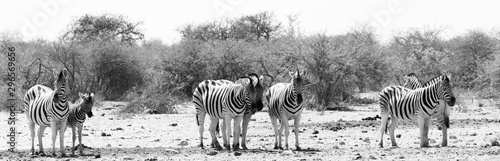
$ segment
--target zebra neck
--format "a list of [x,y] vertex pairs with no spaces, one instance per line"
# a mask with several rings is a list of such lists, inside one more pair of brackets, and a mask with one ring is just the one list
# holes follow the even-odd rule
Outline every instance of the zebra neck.
[[424,83],[423,82],[423,87],[425,87],[436,83],[440,81],[439,80],[443,79],[440,77],[444,76],[442,75],[435,77],[431,79]]
[[295,89],[295,87],[292,83],[287,89],[287,93],[289,93],[289,95],[286,99],[286,100],[290,105],[290,103],[296,106],[300,104],[301,104],[302,100],[302,95],[298,94]]
[[424,88],[423,87],[423,92],[422,92],[424,96],[427,95],[427,100],[426,100],[432,107],[429,108],[434,108],[435,106],[435,105],[439,104],[440,95],[439,90],[440,84],[436,83],[434,84],[433,84]]
[[249,102],[249,96],[248,98],[245,89],[245,87],[236,86],[238,87],[234,88],[232,92],[230,92],[229,99],[232,99],[231,103],[232,102],[239,107],[242,107],[247,102]]

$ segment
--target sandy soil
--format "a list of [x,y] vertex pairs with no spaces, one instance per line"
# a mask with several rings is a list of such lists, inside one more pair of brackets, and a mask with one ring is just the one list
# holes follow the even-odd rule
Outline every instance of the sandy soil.
[[[389,136],[385,135],[385,148],[378,148],[379,128],[380,121],[362,120],[362,118],[373,117],[379,114],[379,108],[376,104],[350,107],[356,110],[349,112],[329,111],[321,112],[304,110],[301,123],[300,144],[304,151],[295,151],[294,133],[290,133],[289,143],[292,149],[281,151],[272,149],[274,145],[272,126],[267,112],[260,112],[253,116],[254,121],[250,123],[247,146],[250,150],[240,152],[241,156],[235,156],[235,152],[230,152],[223,150],[212,156],[206,154],[215,150],[208,148],[203,150],[198,148],[199,140],[198,129],[195,122],[195,113],[194,106],[189,103],[179,106],[180,114],[168,115],[164,114],[152,115],[141,114],[137,115],[119,115],[115,112],[125,105],[120,102],[104,102],[101,106],[94,108],[94,117],[89,119],[85,122],[83,144],[88,147],[83,151],[87,154],[81,157],[76,151],[77,156],[63,158],[30,156],[29,151],[31,144],[25,114],[17,115],[17,139],[16,152],[12,153],[5,150],[10,147],[6,143],[8,130],[7,119],[8,113],[0,113],[2,119],[0,137],[5,142],[0,144],[1,150],[0,160],[12,159],[73,160],[87,160],[91,159],[104,160],[249,160],[396,160],[402,159],[407,160],[500,160],[500,146],[494,141],[500,141],[500,109],[492,102],[485,101],[484,106],[480,108],[477,103],[471,103],[466,112],[454,107],[451,116],[451,127],[448,131],[449,140],[448,147],[437,147],[441,142],[441,133],[434,124],[430,132],[431,145],[436,147],[420,149],[419,144],[419,132],[415,122],[400,122],[395,134],[402,136],[396,140],[400,148],[390,148]],[[46,153],[50,154],[52,150],[51,133],[47,128],[43,142]],[[64,143],[68,154],[71,144],[71,130],[66,130]],[[205,120],[204,144],[208,147],[210,136],[207,129],[209,120]],[[56,141],[56,147],[59,147],[59,141]]]

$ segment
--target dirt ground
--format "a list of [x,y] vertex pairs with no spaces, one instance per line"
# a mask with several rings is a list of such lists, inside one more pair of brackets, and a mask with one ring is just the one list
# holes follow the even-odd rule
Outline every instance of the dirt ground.
[[[400,122],[396,130],[398,148],[391,148],[389,136],[385,135],[384,148],[378,148],[380,120],[362,120],[362,118],[373,117],[380,114],[378,104],[349,107],[355,111],[342,112],[338,111],[328,111],[322,112],[305,110],[302,115],[302,119],[300,127],[300,144],[302,151],[295,151],[295,135],[290,131],[289,143],[292,150],[273,150],[274,144],[274,135],[268,112],[258,112],[252,118],[249,128],[247,145],[250,150],[241,150],[239,156],[225,150],[217,151],[209,148],[210,138],[208,130],[209,118],[205,122],[204,143],[208,148],[204,150],[198,148],[199,140],[198,128],[195,122],[195,108],[190,102],[179,106],[180,114],[155,114],[118,115],[116,111],[124,107],[124,103],[118,102],[103,102],[102,105],[94,108],[94,117],[89,119],[85,122],[83,143],[86,147],[84,151],[85,155],[81,156],[76,151],[76,156],[63,158],[34,156],[29,155],[31,143],[25,114],[18,115],[16,125],[16,153],[8,152],[9,145],[5,143],[8,139],[7,134],[9,126],[7,122],[8,113],[4,112],[0,113],[2,119],[0,136],[4,143],[0,144],[1,150],[0,160],[12,159],[17,160],[25,159],[30,160],[87,160],[91,159],[102,160],[251,160],[430,160],[500,160],[500,147],[498,143],[500,136],[500,110],[497,104],[490,101],[483,101],[483,107],[478,107],[478,101],[470,103],[465,110],[460,106],[453,107],[451,118],[451,127],[448,131],[449,140],[448,147],[439,147],[441,140],[441,131],[433,124],[429,137],[432,148],[419,148],[419,132],[415,122]],[[51,134],[50,129],[46,129],[43,141],[45,152],[49,155],[52,151]],[[71,146],[71,130],[67,129],[64,142],[67,155]],[[55,148],[59,147],[59,139],[57,139]],[[216,151],[215,155],[207,154]]]

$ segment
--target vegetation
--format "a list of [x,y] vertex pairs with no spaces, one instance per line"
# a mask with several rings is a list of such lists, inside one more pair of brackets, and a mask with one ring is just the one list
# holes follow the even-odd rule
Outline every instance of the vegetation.
[[[23,42],[18,34],[7,32],[0,34],[1,48],[5,54],[8,46],[16,46],[17,88],[18,101],[22,99],[25,91],[35,84],[43,84],[51,87],[53,82],[52,69],[67,69],[69,73],[69,87],[72,93],[90,91],[101,94],[106,100],[123,100],[132,101],[124,112],[141,112],[147,108],[163,113],[175,113],[174,104],[191,99],[192,92],[199,82],[206,79],[222,79],[235,80],[238,76],[252,72],[258,73],[265,76],[265,85],[269,86],[278,82],[288,82],[287,73],[289,69],[307,70],[308,89],[305,102],[309,108],[332,108],[339,104],[353,100],[353,94],[365,91],[377,91],[388,85],[402,83],[401,75],[412,72],[417,73],[423,81],[442,73],[450,73],[452,77],[452,85],[463,91],[474,91],[484,98],[498,99],[500,95],[500,31],[491,31],[471,30],[451,38],[445,39],[442,34],[445,29],[412,29],[398,34],[387,42],[382,42],[376,38],[376,32],[369,26],[356,26],[346,33],[335,35],[320,33],[305,35],[298,31],[297,16],[290,16],[288,22],[278,22],[272,12],[262,12],[257,14],[199,24],[192,24],[181,27],[178,33],[183,37],[180,41],[168,46],[159,40],[145,40],[141,28],[141,22],[131,22],[126,16],[109,14],[97,15],[85,15],[70,23],[68,28],[58,40],[51,42],[40,39]],[[6,55],[2,54],[0,65],[5,67],[7,62]],[[6,70],[1,70],[2,81],[7,83]],[[6,93],[1,91],[0,97],[5,99]],[[6,86],[2,86],[2,91],[6,91]]]

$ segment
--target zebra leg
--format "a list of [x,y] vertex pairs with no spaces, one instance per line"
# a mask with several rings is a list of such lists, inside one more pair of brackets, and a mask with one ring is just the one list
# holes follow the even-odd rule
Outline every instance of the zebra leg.
[[282,124],[281,124],[284,128],[285,132],[284,130],[285,138],[285,149],[288,150],[289,148],[288,139],[290,131],[289,129],[288,118],[283,118],[282,116]]
[[299,146],[299,127],[301,116],[301,114],[298,114],[294,119],[294,126],[295,140],[295,144],[296,150],[301,150],[301,148]]
[[42,156],[46,156],[45,155],[43,147],[43,141],[42,143],[43,134],[45,130],[46,126],[40,126],[38,132],[39,149],[39,151],[38,155]]
[[384,133],[386,132],[387,128],[388,120],[388,116],[389,114],[385,112],[382,112],[381,114],[381,116],[382,114],[381,121],[380,127],[381,125],[380,132],[380,142],[379,144],[380,148],[383,148],[383,143]]
[[[226,127],[226,132],[225,130],[227,142],[224,143],[224,147],[229,151],[231,150],[230,148],[230,144],[231,128],[231,122],[232,118],[231,117],[226,115],[224,119],[224,124]],[[235,137],[234,135],[233,137]]]
[[429,147],[428,138],[429,125],[430,119],[429,117],[420,116],[418,119],[419,119],[420,135],[420,146],[421,148],[425,147]]
[[76,134],[76,130],[75,128],[77,127],[71,127],[72,133],[72,143],[71,154],[72,156],[76,155],[74,154],[75,148]]
[[55,157],[56,156],[55,145],[56,140],[57,136],[57,124],[55,120],[56,119],[51,118],[53,119],[50,119],[50,122],[52,134],[52,146],[53,144],[52,155]]
[[199,137],[200,141],[199,147],[202,149],[204,149],[203,140],[204,124],[206,114],[205,113],[203,114],[197,114],[196,117],[199,130],[200,138]]
[[79,125],[77,125],[78,129],[77,131],[79,135],[78,136],[79,145],[78,147],[80,155],[84,155],[83,150],[84,146],[83,148],[82,139],[82,135],[83,123]]
[[[35,131],[35,126],[34,122],[30,121],[29,120],[29,125],[31,140],[32,145],[31,147],[31,151],[32,155],[35,155],[34,145]],[[29,111],[26,112],[29,113]],[[41,140],[40,138],[39,140]]]
[[[275,144],[274,149],[282,149],[281,144],[281,133],[279,133],[280,129],[279,131],[277,123],[278,119],[276,117],[270,116],[271,117],[271,121],[275,135]],[[279,136],[279,141],[278,139]],[[279,147],[278,145],[279,142]]]
[[[228,142],[229,139],[227,139],[231,136],[227,136],[226,129],[226,121],[227,120],[223,119],[221,129],[223,131],[221,131],[223,139],[223,146],[226,147],[226,145],[229,145]],[[222,150],[222,148],[219,144],[219,149],[217,150]]]
[[446,125],[442,125],[442,135],[443,137],[441,146],[444,147],[448,146],[447,145],[447,129]]
[[278,120],[280,121],[280,126],[279,130],[278,134],[279,132],[278,138],[278,142],[279,140],[278,145],[279,149],[283,149],[282,145],[283,145],[282,141],[283,133],[284,129],[285,131],[285,126],[282,120],[283,119]]
[[394,136],[395,130],[395,129],[399,121],[398,118],[397,118],[393,115],[391,115],[391,123],[389,127],[389,132],[391,140],[391,143],[393,147],[397,147],[397,144],[395,140],[395,134]]
[[59,129],[60,127],[59,131],[60,143],[60,149],[61,157],[65,157],[66,156],[65,152],[64,139],[64,134],[67,127],[67,118],[63,118],[63,121],[62,119]]
[[234,151],[238,151],[239,149],[239,138],[241,131],[240,132],[241,128],[241,126],[240,128],[242,122],[243,116],[238,116],[234,118],[234,125],[233,138],[233,142],[232,146]]
[[212,148],[216,148],[218,150],[222,149],[218,141],[215,133],[216,131],[216,126],[218,126],[219,120],[218,118],[212,117],[211,118],[211,123],[209,129],[210,134],[212,139],[211,144]]
[[444,147],[448,146],[447,145],[447,128],[449,128],[450,122],[449,117],[451,110],[450,112],[450,107],[448,106],[443,102],[444,106],[444,110],[445,109],[443,114],[444,118],[444,123],[441,124],[442,130],[442,135],[443,137],[441,146]]
[[241,145],[243,150],[248,150],[247,146],[246,145],[246,139],[248,127],[252,114],[249,113],[249,114],[244,115],[243,119],[242,130],[242,134]]

